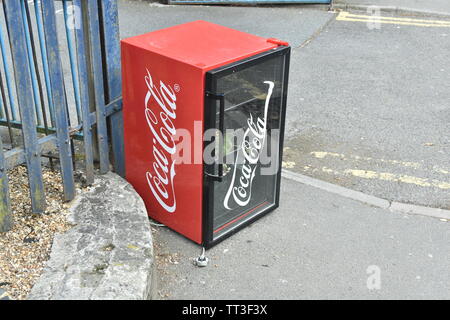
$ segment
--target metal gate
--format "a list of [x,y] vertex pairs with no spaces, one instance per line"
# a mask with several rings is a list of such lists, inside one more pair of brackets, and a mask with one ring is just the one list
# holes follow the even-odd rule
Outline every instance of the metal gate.
[[[115,172],[124,175],[121,84],[120,51],[117,0],[61,0],[2,0],[0,4],[0,125],[6,127],[10,138],[0,139],[0,232],[9,229],[11,220],[7,169],[26,163],[33,213],[43,213],[46,206],[41,157],[57,161],[62,175],[65,201],[71,200],[75,197],[73,139],[83,140],[83,147],[86,179],[89,185],[94,179],[94,154],[98,157],[100,174],[110,171],[110,145],[112,150]],[[15,138],[14,132],[20,132],[20,139]]]

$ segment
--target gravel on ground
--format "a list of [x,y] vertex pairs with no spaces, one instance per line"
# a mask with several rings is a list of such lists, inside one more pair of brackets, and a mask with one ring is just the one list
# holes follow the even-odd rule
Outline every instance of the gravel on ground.
[[[18,166],[8,172],[10,191],[11,209],[13,214],[14,224],[12,230],[5,233],[0,233],[0,287],[13,299],[22,300],[26,298],[33,285],[40,275],[47,260],[48,260],[53,239],[56,233],[63,233],[71,227],[66,220],[69,204],[63,202],[63,187],[60,174],[57,170],[53,171],[43,166],[43,176],[46,195],[47,207],[44,214],[32,214],[28,183],[27,170],[25,166]],[[82,188],[78,184],[77,189]]]

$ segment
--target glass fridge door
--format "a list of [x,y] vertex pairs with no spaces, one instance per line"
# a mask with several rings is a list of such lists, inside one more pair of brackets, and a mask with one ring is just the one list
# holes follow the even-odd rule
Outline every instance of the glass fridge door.
[[205,246],[209,247],[278,206],[281,171],[281,163],[290,47],[280,47],[208,72],[206,76],[204,158],[205,163],[203,232]]

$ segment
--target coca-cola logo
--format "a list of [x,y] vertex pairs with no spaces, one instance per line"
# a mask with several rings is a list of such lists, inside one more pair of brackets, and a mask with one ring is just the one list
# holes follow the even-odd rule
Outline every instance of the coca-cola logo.
[[[237,205],[242,207],[247,205],[250,202],[252,194],[252,187],[263,146],[264,146],[267,134],[267,117],[270,100],[273,90],[274,84],[271,80],[263,82],[269,86],[265,102],[264,113],[263,118],[257,117],[256,122],[253,115],[251,114],[247,121],[248,127],[244,133],[240,149],[235,160],[231,182],[223,202],[225,208],[231,211],[232,207],[230,203],[231,197]],[[238,165],[242,163],[241,169],[237,171]]]
[[176,95],[173,89],[161,81],[159,83],[159,88],[156,88],[151,75],[147,68],[147,74],[145,78],[146,85],[148,89],[145,98],[145,115],[148,126],[153,136],[152,143],[152,151],[154,160],[152,164],[153,168],[152,173],[147,171],[146,176],[150,189],[158,203],[169,213],[173,213],[176,209],[176,198],[174,186],[175,168],[175,162],[172,158],[176,151],[176,145],[174,139],[176,133],[176,129],[173,122],[176,118]]

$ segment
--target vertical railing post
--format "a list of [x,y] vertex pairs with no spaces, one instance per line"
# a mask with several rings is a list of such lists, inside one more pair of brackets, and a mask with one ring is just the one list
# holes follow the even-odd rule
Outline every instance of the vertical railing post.
[[3,148],[3,144],[0,136],[0,232],[4,232],[9,231],[12,227],[12,217],[10,203],[9,192],[8,179]]
[[[117,0],[110,0],[106,1],[99,1],[101,13],[102,38],[103,38],[104,65],[106,81],[106,102],[108,103],[121,96],[122,92],[120,42],[118,11]],[[114,167],[115,172],[124,178],[125,174],[123,128],[123,119],[122,110],[113,114],[109,118],[109,122],[113,155]]]
[[43,23],[48,59],[48,65],[52,99],[52,103],[54,107],[56,131],[58,143],[58,147],[64,188],[64,197],[66,201],[72,200],[75,196],[75,187],[73,173],[73,168],[71,148],[71,143],[69,135],[69,126],[67,110],[67,104],[64,86],[64,79],[59,48],[57,33],[55,8],[54,5],[54,0],[41,0],[41,6],[43,19]]
[[44,34],[42,18],[41,13],[39,6],[40,5],[39,1],[34,1],[34,7],[37,27],[39,42],[41,53],[42,66],[44,74],[46,92],[48,103],[49,112],[50,114],[51,124],[53,127],[55,122],[54,115],[54,110],[51,97],[51,88],[49,74],[47,56],[47,52],[45,42],[45,38]]
[[4,0],[3,4],[9,32],[11,50],[13,61],[15,76],[17,96],[22,123],[22,128],[26,162],[28,170],[28,175],[32,205],[32,211],[36,213],[42,213],[45,209],[45,195],[42,176],[40,157],[37,140],[34,105],[30,69],[27,53],[27,49],[25,32],[22,15],[21,4],[19,0]]
[[80,113],[81,115],[80,104],[81,104],[80,99],[79,85],[76,64],[76,60],[74,47],[74,39],[71,31],[77,27],[76,22],[71,21],[78,12],[74,10],[74,6],[68,6],[68,0],[63,0],[63,7],[65,26],[67,42],[67,48],[68,48],[72,80],[75,100],[75,104],[77,112],[77,119],[80,123]]
[[5,78],[7,87],[8,95],[11,111],[12,116],[12,120],[17,120],[16,109],[17,111],[17,106],[16,106],[12,91],[12,77],[9,71],[9,66],[7,56],[7,50],[5,41],[5,37],[6,35],[3,30],[2,26],[0,26],[0,48],[2,57],[2,61],[5,74]]
[[81,118],[82,122],[86,172],[86,181],[90,186],[94,181],[94,168],[93,145],[92,128],[90,120],[89,95],[89,87],[88,62],[87,55],[89,54],[86,47],[86,40],[85,35],[86,21],[83,21],[82,16],[82,0],[73,0],[73,5],[75,9],[74,19],[77,19],[74,23],[75,27],[75,33],[76,51],[78,71],[78,77],[80,96]]
[[19,0],[21,4],[22,19],[25,32],[25,36],[27,48],[27,52],[32,83],[32,89],[33,94],[37,121],[38,125],[42,125],[43,121],[42,109],[40,97],[39,92],[39,88],[41,87],[38,83],[37,67],[34,62],[33,57],[33,52],[31,35],[31,31],[29,28],[27,16],[25,10],[25,1],[29,0]]
[[102,55],[99,22],[99,10],[97,1],[93,0],[91,1],[82,1],[83,6],[81,10],[86,10],[88,25],[89,26],[88,33],[88,45],[90,56],[91,67],[93,79],[96,120],[98,151],[100,163],[100,173],[103,174],[109,171],[109,150],[107,129],[105,103],[104,84],[102,60]]

